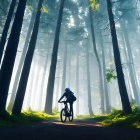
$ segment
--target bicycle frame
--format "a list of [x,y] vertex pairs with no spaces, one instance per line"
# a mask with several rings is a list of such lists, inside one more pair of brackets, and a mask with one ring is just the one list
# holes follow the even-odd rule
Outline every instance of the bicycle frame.
[[68,102],[64,101],[59,103],[64,103],[64,107],[65,105],[64,109],[69,112],[67,113],[70,113],[70,111],[68,107],[68,103],[67,105]]
[[[69,102],[63,101],[58,103],[64,103],[64,107],[61,111],[61,116],[60,114],[61,118],[61,121],[63,122],[67,121],[66,120],[68,116],[70,123],[73,119],[73,112],[71,116],[71,114],[67,104]],[[62,118],[63,114],[62,112],[64,111],[65,113],[64,112],[65,116],[64,114],[65,118],[64,119]]]

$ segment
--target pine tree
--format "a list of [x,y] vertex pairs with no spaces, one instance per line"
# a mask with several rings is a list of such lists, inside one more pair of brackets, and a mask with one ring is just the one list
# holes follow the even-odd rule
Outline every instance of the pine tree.
[[13,87],[12,92],[10,99],[9,103],[10,101],[10,108],[12,108],[14,103],[15,98],[17,90],[20,77],[20,76],[22,69],[26,54],[28,47],[30,36],[31,38],[32,27],[34,20],[35,16],[35,12],[33,12],[32,15],[30,23],[28,30],[27,36],[25,42],[23,49],[23,50],[20,60],[16,74]]
[[24,13],[26,5],[27,0],[20,0],[18,5],[15,17],[12,28],[11,32],[6,49],[5,54],[1,68],[0,77],[0,111],[3,112],[5,111],[7,98],[8,94],[9,87],[11,79],[13,68],[15,60],[17,50],[19,41],[20,34],[23,21]]
[[103,85],[102,70],[101,64],[100,61],[99,56],[97,52],[97,49],[95,37],[94,27],[92,13],[91,9],[89,9],[89,16],[90,22],[91,34],[92,38],[93,48],[97,61],[99,72],[99,87],[100,91],[101,105],[101,111],[104,115],[105,112],[104,103],[104,96]]
[[35,48],[36,44],[36,43],[39,27],[41,13],[41,9],[43,1],[44,0],[39,0],[37,14],[36,16],[34,25],[33,30],[31,37],[30,44],[29,42],[29,46],[26,56],[25,61],[23,67],[22,74],[21,72],[21,77],[19,82],[19,86],[17,92],[14,104],[12,111],[12,114],[20,114],[21,112],[22,107],[25,94],[27,84],[30,70],[32,61]]
[[12,14],[13,15],[16,4],[16,1],[18,0],[12,0],[9,10],[6,21],[4,27],[2,35],[0,42],[0,62],[1,64],[2,55],[3,57],[3,52],[7,37],[8,32],[12,18]]
[[121,61],[119,48],[118,46],[118,42],[117,38],[115,25],[112,9],[112,4],[110,0],[106,0],[107,4],[107,6],[109,18],[110,27],[112,40],[113,46],[114,56],[116,69],[118,82],[119,88],[122,104],[123,112],[127,114],[127,113],[131,113],[132,112],[130,104],[128,97],[127,91],[124,78],[124,74],[123,73]]
[[87,72],[87,81],[88,95],[88,108],[90,116],[93,116],[92,104],[91,91],[91,85],[90,72],[89,58],[89,46],[86,46],[86,62],[87,66],[86,64]]
[[52,109],[53,93],[54,88],[55,76],[56,68],[57,60],[58,50],[59,42],[59,38],[61,26],[63,13],[64,4],[65,0],[61,0],[61,3],[58,17],[56,30],[54,44],[53,48],[53,52],[52,56],[50,69],[47,88],[47,93],[45,107],[45,112],[49,114],[52,114]]

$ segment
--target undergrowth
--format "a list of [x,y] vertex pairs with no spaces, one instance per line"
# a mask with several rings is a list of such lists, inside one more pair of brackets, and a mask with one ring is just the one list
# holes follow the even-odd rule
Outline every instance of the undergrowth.
[[27,124],[31,122],[36,122],[47,121],[55,119],[55,120],[59,118],[59,112],[56,110],[53,111],[53,115],[51,115],[47,114],[42,111],[43,112],[36,112],[31,110],[29,111],[21,111],[23,112],[19,115],[11,115],[13,114],[9,111],[5,112],[6,113],[2,116],[4,117],[0,117],[0,127],[9,127],[21,124]]
[[133,105],[132,108],[132,113],[130,114],[124,115],[121,110],[115,109],[114,108],[110,114],[98,115],[91,116],[85,115],[77,115],[77,118],[86,119],[91,119],[95,120],[104,125],[113,125],[124,126],[131,127],[140,128],[140,106],[136,105]]

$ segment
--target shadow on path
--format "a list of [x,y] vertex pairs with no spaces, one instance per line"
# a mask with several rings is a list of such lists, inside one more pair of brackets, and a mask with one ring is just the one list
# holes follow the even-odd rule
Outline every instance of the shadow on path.
[[22,126],[18,126],[10,128],[0,128],[0,140],[60,140],[58,139],[63,140],[140,140],[140,129],[124,127],[112,126],[107,127],[100,124],[95,121],[91,120],[75,120],[74,122],[70,122],[62,123],[59,121],[55,121],[36,123]]

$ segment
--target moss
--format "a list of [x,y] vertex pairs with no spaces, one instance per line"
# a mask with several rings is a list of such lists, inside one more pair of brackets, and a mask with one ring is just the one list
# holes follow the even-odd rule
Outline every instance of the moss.
[[56,113],[55,111],[54,115],[50,115],[43,112],[27,111],[21,111],[23,112],[19,115],[12,115],[11,112],[4,112],[6,113],[2,116],[4,117],[0,117],[0,127],[9,127],[21,124],[26,124],[32,122],[37,122],[44,121],[48,120],[47,121],[55,119],[56,119],[60,118],[58,116],[59,113]]
[[77,115],[77,118],[88,119],[93,119],[93,121],[97,121],[102,124],[107,126],[108,125],[115,125],[124,126],[131,127],[140,128],[140,106],[137,105],[133,105],[132,108],[132,113],[130,114],[125,115],[121,110],[117,109],[112,109],[112,112],[110,114],[100,115],[89,116],[87,115],[88,116],[82,115]]

